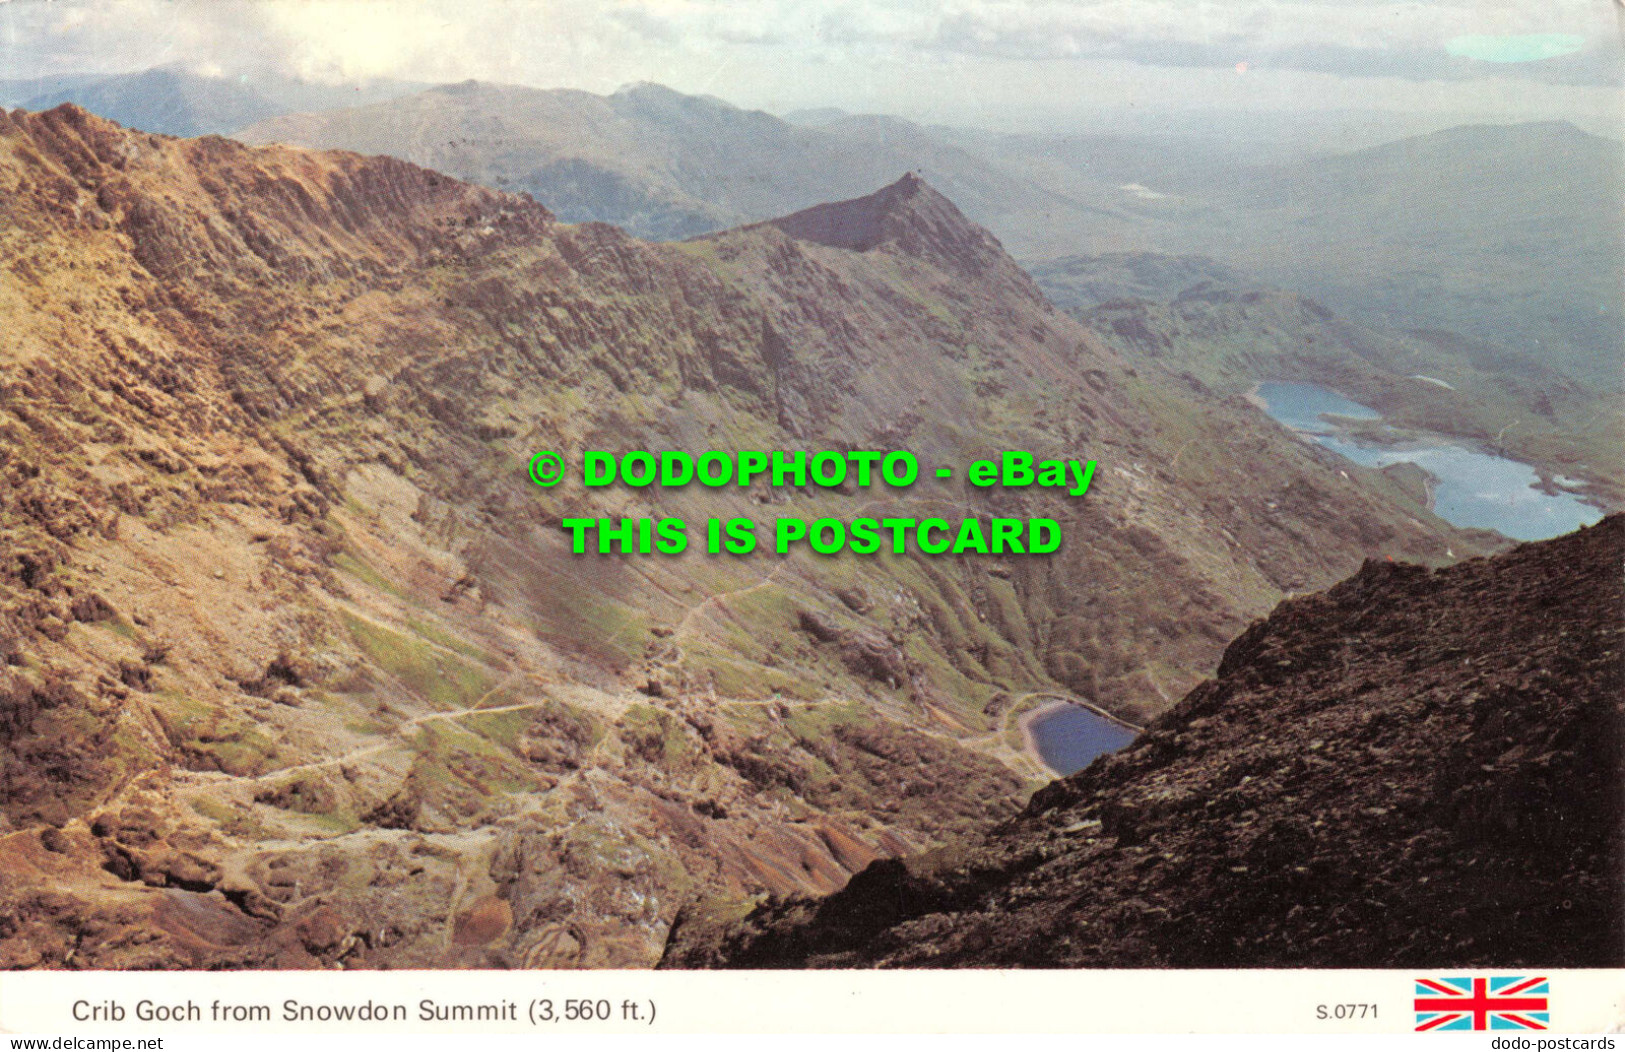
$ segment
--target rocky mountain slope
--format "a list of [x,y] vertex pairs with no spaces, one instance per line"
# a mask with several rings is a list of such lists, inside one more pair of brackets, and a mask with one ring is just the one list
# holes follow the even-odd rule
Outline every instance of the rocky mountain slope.
[[774,900],[735,920],[696,908],[679,918],[663,963],[681,967],[1147,967],[1618,967],[1625,959],[1625,906],[1621,784],[1625,713],[1624,516],[1578,533],[1441,570],[1375,561],[1327,592],[1287,601],[1231,644],[1219,669],[1128,749],[1038,793],[1021,816],[974,845],[874,864],[829,899]]
[[[653,963],[680,903],[697,896],[832,891],[872,860],[945,843],[1012,814],[1041,775],[1012,722],[1041,692],[1074,691],[1126,713],[1155,713],[1210,671],[1226,640],[1284,594],[1332,582],[1372,555],[1449,562],[1497,543],[1448,529],[1377,472],[1340,473],[1251,411],[1129,363],[1051,307],[990,235],[917,178],[844,206],[674,245],[646,245],[607,225],[566,226],[535,201],[469,185],[397,160],[146,135],[68,108],[0,116],[0,893],[0,961],[12,966],[627,966]],[[977,490],[933,479],[904,492],[537,490],[525,477],[532,452],[641,449],[910,448],[930,467],[1017,449],[1100,462],[1088,498]],[[573,557],[558,523],[563,516],[880,515],[1043,514],[1063,521],[1065,546],[1047,558]]]

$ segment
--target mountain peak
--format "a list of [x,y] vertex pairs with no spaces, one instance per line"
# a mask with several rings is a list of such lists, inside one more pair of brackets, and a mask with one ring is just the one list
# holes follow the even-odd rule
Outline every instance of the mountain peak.
[[870,251],[899,232],[913,213],[928,210],[936,212],[951,225],[980,230],[914,172],[909,172],[893,183],[865,197],[822,204],[770,222],[795,238],[859,252]]
[[911,171],[906,173],[883,191],[898,191],[911,193],[921,188],[929,189],[924,179],[916,172]]
[[649,80],[622,85],[608,97],[612,101],[644,107],[666,112],[706,112],[718,110],[738,111],[738,107],[725,100],[709,94],[688,94]]
[[904,226],[911,225],[911,213],[929,208],[950,224],[985,233],[969,221],[945,198],[932,189],[916,174],[910,171],[895,182],[868,196],[818,205],[768,222],[796,239],[859,252],[870,251],[898,234]]
[[686,97],[681,93],[655,81],[642,80],[626,83],[616,88],[612,95],[623,96],[642,95],[654,97],[679,98]]
[[767,223],[796,239],[855,252],[868,252],[879,249],[930,261],[942,269],[983,280],[997,275],[1020,287],[1031,297],[1041,299],[1041,295],[992,234],[966,217],[951,201],[928,184],[917,172],[910,171],[888,186],[864,197],[819,205]]
[[[97,114],[74,102],[61,102],[45,110],[35,111],[30,115],[43,127],[51,130],[72,129],[74,133],[91,133],[99,135],[120,135],[135,129],[127,129],[117,121]],[[20,118],[31,114],[25,109],[18,109],[15,115]]]

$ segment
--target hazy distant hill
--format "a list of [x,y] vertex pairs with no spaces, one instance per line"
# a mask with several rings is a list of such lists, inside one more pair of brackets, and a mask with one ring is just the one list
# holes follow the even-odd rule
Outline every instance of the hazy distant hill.
[[19,106],[29,100],[94,83],[105,78],[94,74],[71,74],[67,75],[44,75],[32,77],[0,79],[0,106],[11,107]]
[[1620,234],[1620,205],[1625,196],[1621,144],[1560,123],[1461,127],[1361,151],[1280,167],[1239,170],[1213,182],[1207,195],[1234,218],[1214,239],[1192,230],[1193,247],[1252,269],[1273,281],[1323,299],[1338,310],[1409,327],[1438,327],[1501,342],[1583,379],[1617,387],[1620,373],[1625,251]]
[[909,171],[919,171],[974,219],[990,227],[1018,254],[1065,229],[1067,246],[1104,250],[1100,236],[1127,236],[1135,219],[1054,194],[909,122],[893,118],[839,116],[817,127],[800,127],[764,112],[744,110],[712,98],[684,95],[656,85],[636,85],[608,95],[469,82],[437,88],[379,105],[317,115],[290,115],[247,127],[236,137],[256,145],[270,142],[388,154],[489,186],[528,192],[569,221],[609,221],[645,238],[676,239],[791,212],[822,202],[862,194]]
[[1562,124],[1461,127],[1351,152],[1271,165],[1211,137],[1133,135],[1018,135],[924,127],[896,118],[852,115],[829,109],[793,114],[793,122],[647,84],[604,96],[469,83],[349,111],[277,118],[245,129],[240,138],[392,154],[487,185],[528,191],[568,219],[610,221],[648,238],[682,237],[855,194],[908,170],[920,170],[1028,264],[1112,252],[1198,255],[1316,297],[1351,317],[1402,327],[1436,328],[1498,343],[1597,385],[1617,384],[1625,254],[1616,233],[1622,188],[1619,144]]
[[293,111],[320,111],[372,102],[419,89],[419,84],[381,81],[363,85],[329,85],[297,80],[279,75],[205,76],[177,66],[165,66],[127,74],[60,78],[53,83],[25,80],[0,83],[0,99],[10,95],[8,104],[44,111],[67,101],[133,129],[187,137],[228,133],[265,118]]
[[[1507,345],[1525,356],[1613,390],[1619,384],[1625,255],[1618,229],[1625,190],[1621,144],[1562,123],[1458,127],[1345,153],[1332,153],[1287,163],[1262,164],[1218,143],[1185,137],[1070,136],[1051,138],[960,132],[950,136],[962,147],[1063,196],[1078,199],[1108,184],[1129,195],[1113,205],[1139,217],[1142,242],[1124,248],[1181,256],[1203,255],[1275,284],[1314,296],[1345,315],[1398,327],[1438,328]],[[1081,247],[1049,253],[1036,244],[1026,258],[1045,262],[1092,251]],[[1054,228],[1048,246],[1058,243],[1065,229]]]
[[159,68],[60,89],[25,100],[25,109],[46,110],[69,101],[126,126],[142,130],[188,137],[229,131],[283,111],[280,106],[252,88],[229,79],[201,77],[179,69]]
[[1121,299],[1164,300],[1205,282],[1233,285],[1243,280],[1236,271],[1207,257],[1195,256],[1173,256],[1157,253],[1118,252],[1096,256],[1072,255],[1031,265],[1028,269],[1056,306],[1077,313],[1109,301]]

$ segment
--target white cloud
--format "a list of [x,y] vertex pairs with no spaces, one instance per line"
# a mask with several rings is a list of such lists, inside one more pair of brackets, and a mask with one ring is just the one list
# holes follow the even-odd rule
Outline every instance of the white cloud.
[[[991,111],[1116,99],[1120,105],[1179,106],[1222,98],[1240,105],[1321,106],[1456,105],[1465,110],[1522,113],[1538,102],[1551,116],[1578,105],[1596,110],[1598,95],[1619,92],[1619,33],[1609,4],[1591,0],[1010,0],[286,0],[15,0],[0,7],[0,69],[22,76],[90,70],[120,71],[173,62],[233,72],[270,69],[325,81],[387,77],[431,81],[481,79],[605,91],[630,81],[649,80],[771,107],[837,105],[949,120]],[[1561,34],[1585,41],[1575,54],[1508,66],[1448,53],[1451,40],[1498,35]],[[1233,70],[1245,61],[1250,75],[1239,85]]]

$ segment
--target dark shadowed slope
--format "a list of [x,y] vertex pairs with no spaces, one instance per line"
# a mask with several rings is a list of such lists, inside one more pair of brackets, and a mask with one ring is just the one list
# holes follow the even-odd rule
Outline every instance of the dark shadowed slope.
[[1621,917],[1622,562],[1625,518],[1616,516],[1589,530],[1439,571],[1375,561],[1327,592],[1286,602],[1232,643],[1215,678],[1196,688],[1132,747],[1038,793],[1024,814],[973,848],[875,864],[828,900],[771,901],[737,924],[710,924],[697,909],[679,918],[664,963],[692,967],[881,966],[1618,966],[1625,957]]

